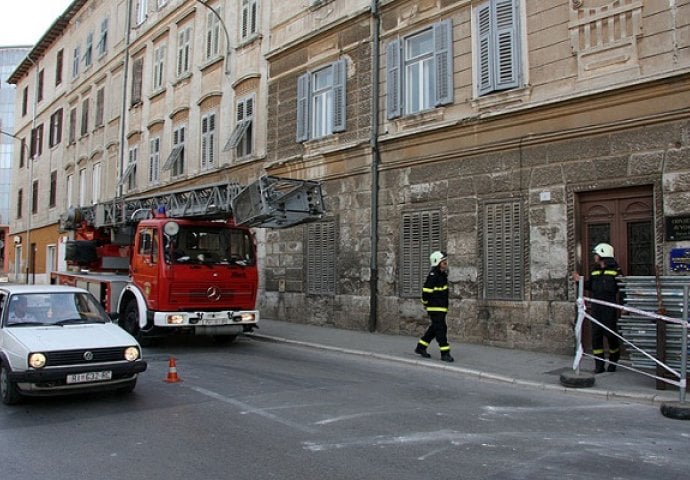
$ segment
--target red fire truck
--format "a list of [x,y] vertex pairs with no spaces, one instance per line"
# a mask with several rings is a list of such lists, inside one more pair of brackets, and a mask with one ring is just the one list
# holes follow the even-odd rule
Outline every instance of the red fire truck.
[[109,313],[115,313],[121,326],[140,340],[155,336],[181,332],[197,335],[211,335],[220,340],[231,341],[239,334],[256,328],[260,315],[256,309],[258,274],[255,239],[249,227],[284,228],[319,219],[325,211],[319,182],[264,176],[244,189],[235,183],[211,185],[135,198],[121,198],[87,207],[71,208],[60,220],[61,231],[70,233],[65,256],[69,271],[51,273],[51,282],[86,288],[98,298]]

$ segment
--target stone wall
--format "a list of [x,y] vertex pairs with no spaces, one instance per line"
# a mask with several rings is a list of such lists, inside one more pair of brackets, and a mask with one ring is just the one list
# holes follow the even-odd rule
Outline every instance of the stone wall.
[[[574,246],[569,234],[575,223],[570,192],[638,185],[653,185],[669,213],[689,213],[690,183],[690,120],[685,119],[612,131],[575,139],[535,142],[521,148],[453,158],[430,164],[388,169],[382,172],[380,182],[378,332],[420,335],[427,326],[427,319],[418,299],[398,298],[398,276],[400,221],[402,212],[416,209],[439,208],[444,217],[443,228],[450,258],[451,304],[448,320],[450,338],[457,341],[531,350],[567,353],[573,349],[572,323],[575,318],[574,289],[568,278],[574,263]],[[338,219],[338,275],[337,294],[332,297],[312,297],[290,287],[285,293],[267,292],[261,306],[265,316],[303,323],[325,324],[352,329],[366,329],[368,319],[369,208],[370,183],[368,175],[358,175],[327,182],[325,186],[332,215]],[[526,207],[524,237],[526,270],[524,302],[487,301],[482,299],[480,205],[485,199],[519,197]],[[284,255],[293,256],[288,263],[300,269],[301,252],[289,249],[290,242],[298,243],[301,231],[271,233],[268,240]],[[280,273],[288,276],[288,270],[267,266],[267,279]],[[276,282],[267,281],[267,290],[272,290]],[[660,251],[667,252],[671,246],[664,245]]]

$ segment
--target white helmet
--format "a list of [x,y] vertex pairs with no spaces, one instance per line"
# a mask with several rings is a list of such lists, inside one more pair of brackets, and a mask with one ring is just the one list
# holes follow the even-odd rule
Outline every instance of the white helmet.
[[592,252],[602,258],[614,258],[614,248],[610,244],[606,243],[598,243],[594,248]]
[[430,263],[432,267],[435,267],[439,265],[442,261],[447,259],[447,256],[445,252],[441,251],[434,251],[430,256]]

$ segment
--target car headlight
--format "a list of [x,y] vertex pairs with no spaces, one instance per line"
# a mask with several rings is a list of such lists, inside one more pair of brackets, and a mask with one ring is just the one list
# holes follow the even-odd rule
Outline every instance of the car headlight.
[[127,347],[124,352],[124,356],[126,360],[131,362],[136,360],[139,358],[140,354],[139,349],[136,347]]
[[28,363],[30,367],[37,369],[43,368],[46,363],[46,356],[42,353],[31,353],[28,358]]

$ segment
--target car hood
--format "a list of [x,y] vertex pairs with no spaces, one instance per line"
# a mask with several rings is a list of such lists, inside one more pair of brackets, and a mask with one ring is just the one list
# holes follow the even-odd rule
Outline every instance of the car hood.
[[112,323],[106,324],[92,324],[57,326],[21,327],[7,328],[5,331],[14,337],[17,341],[21,343],[30,351],[52,351],[88,348],[89,349],[131,345],[137,345],[136,340],[128,333],[118,326]]

